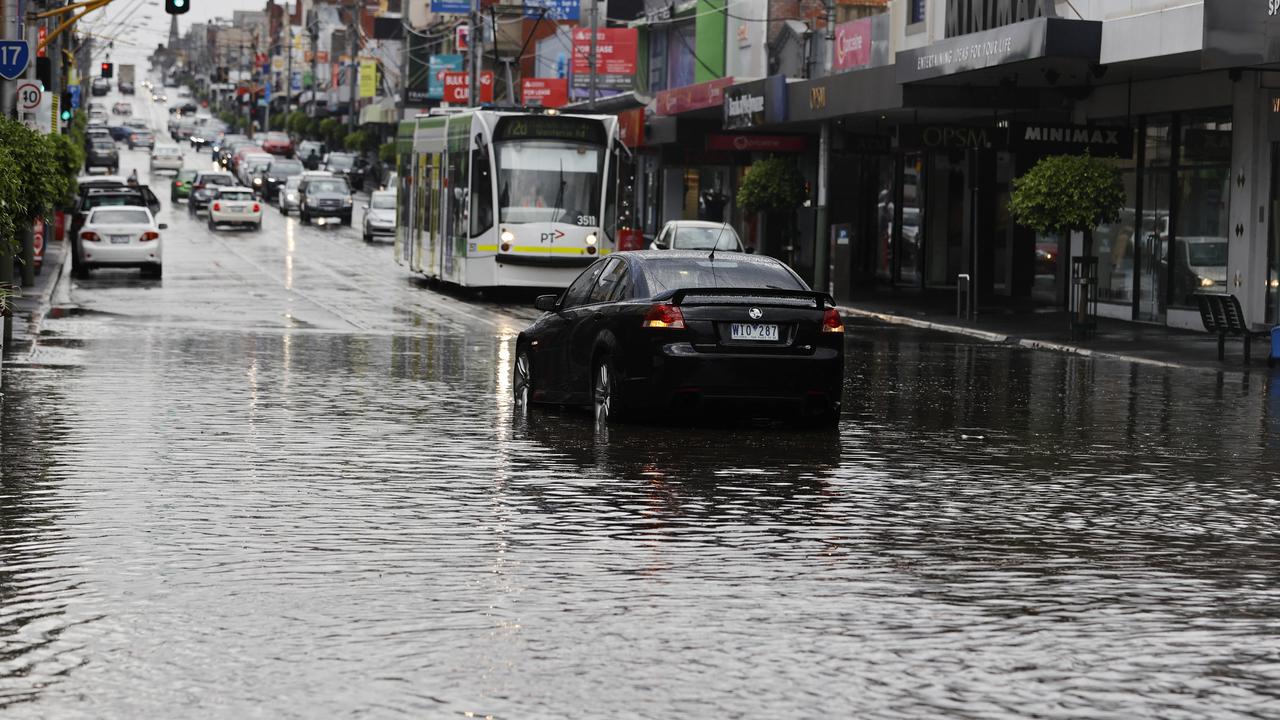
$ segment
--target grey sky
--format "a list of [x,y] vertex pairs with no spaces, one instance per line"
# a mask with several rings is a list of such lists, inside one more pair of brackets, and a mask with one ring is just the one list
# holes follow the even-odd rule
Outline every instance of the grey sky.
[[[163,0],[113,0],[112,4],[103,10],[87,16],[79,25],[80,30],[102,36],[102,40],[115,39],[115,46],[110,52],[110,58],[117,63],[143,63],[157,45],[167,41],[171,17],[163,11]],[[263,10],[267,0],[191,0],[191,11],[178,17],[179,34],[184,34],[193,22],[205,22],[216,17],[230,18],[234,10]],[[103,54],[96,54],[99,59],[103,59]]]

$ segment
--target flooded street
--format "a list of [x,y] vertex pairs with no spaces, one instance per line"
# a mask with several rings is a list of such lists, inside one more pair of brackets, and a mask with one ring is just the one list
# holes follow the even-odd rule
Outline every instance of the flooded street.
[[1279,399],[1260,377],[1160,369],[991,345],[895,328],[850,324],[844,418],[838,435],[764,427],[624,426],[599,434],[586,413],[537,409],[522,419],[510,401],[514,337],[533,311],[440,294],[411,281],[383,245],[366,246],[352,229],[305,228],[272,212],[262,233],[213,233],[172,209],[163,283],[120,271],[68,283],[65,317],[47,319],[37,353],[6,366],[0,436],[0,705],[6,717],[916,717],[1275,717],[1280,697]]

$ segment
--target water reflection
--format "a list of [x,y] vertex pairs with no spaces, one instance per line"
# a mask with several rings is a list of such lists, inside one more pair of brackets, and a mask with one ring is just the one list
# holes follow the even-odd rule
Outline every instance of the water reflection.
[[[8,371],[0,425],[0,703],[10,715],[72,715],[89,696],[98,715],[435,715],[675,717],[824,715],[1041,717],[1250,715],[1275,700],[1277,635],[1277,380],[1164,370],[963,342],[891,328],[857,327],[850,335],[845,421],[839,434],[756,427],[620,426],[599,434],[588,412],[541,409],[521,418],[510,405],[511,336],[425,328],[401,335],[190,333],[112,324],[112,333],[86,329],[83,368]],[[117,381],[133,383],[125,403]]]

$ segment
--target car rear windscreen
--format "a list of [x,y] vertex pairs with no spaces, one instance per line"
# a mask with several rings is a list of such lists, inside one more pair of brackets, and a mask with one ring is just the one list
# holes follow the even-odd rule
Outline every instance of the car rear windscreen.
[[92,224],[106,224],[110,225],[121,224],[150,224],[150,215],[144,210],[132,208],[121,208],[119,209],[103,209],[94,211],[88,222]]
[[740,288],[749,289],[808,290],[783,266],[756,260],[747,261],[719,256],[714,259],[693,259],[685,257],[665,259],[655,258],[647,259],[644,265],[645,278],[655,294],[673,290],[701,288]]
[[235,192],[229,192],[226,191],[219,193],[218,198],[223,200],[240,201],[251,201],[254,197],[252,193],[239,191]]

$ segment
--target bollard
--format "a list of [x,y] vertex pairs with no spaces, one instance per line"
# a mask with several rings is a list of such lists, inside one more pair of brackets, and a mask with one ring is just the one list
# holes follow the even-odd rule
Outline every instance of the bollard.
[[971,315],[970,308],[972,302],[971,275],[962,273],[957,276],[956,305],[956,317],[959,319],[970,319]]

